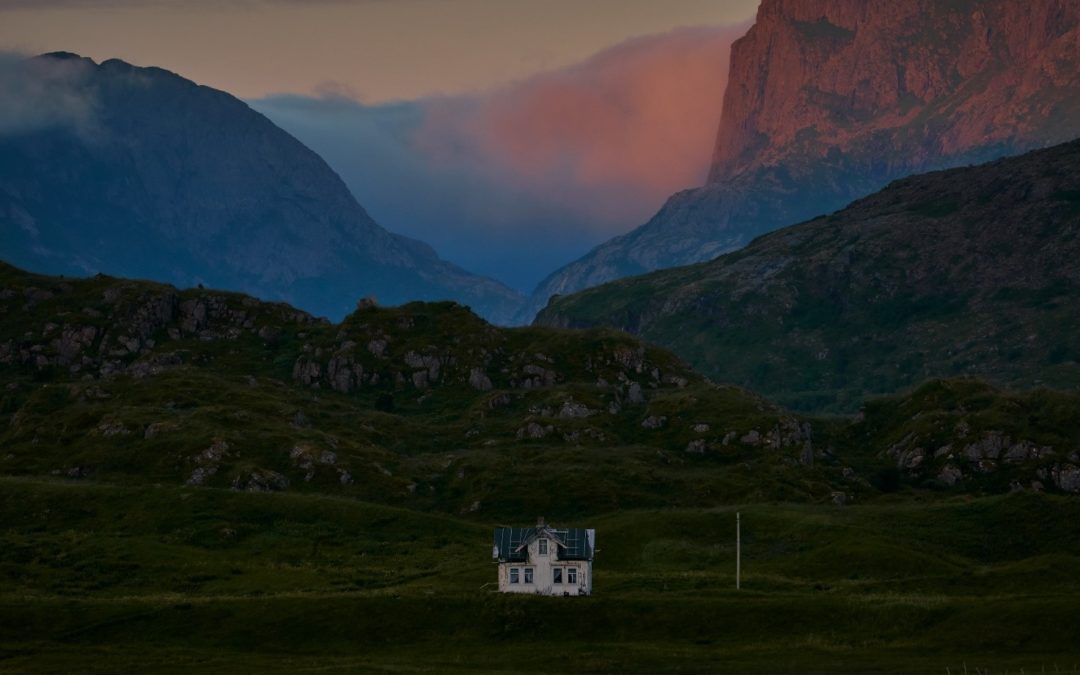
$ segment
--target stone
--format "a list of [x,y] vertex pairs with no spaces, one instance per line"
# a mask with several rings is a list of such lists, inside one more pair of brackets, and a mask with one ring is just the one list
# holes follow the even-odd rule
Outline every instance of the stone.
[[535,388],[553,386],[557,383],[558,376],[555,371],[531,364],[523,366],[522,371],[526,376],[522,384],[523,388]]
[[571,399],[567,399],[564,403],[558,414],[559,418],[564,419],[583,418],[591,416],[595,412],[583,404],[575,402]]
[[107,419],[101,422],[97,428],[100,435],[107,438],[111,437],[128,435],[133,432],[124,426],[121,422],[115,420]]
[[470,386],[478,391],[485,392],[492,390],[493,384],[491,380],[485,372],[479,368],[471,368],[468,381]]
[[149,440],[161,435],[162,433],[175,431],[179,429],[179,424],[172,422],[165,421],[148,424],[144,431],[144,439]]
[[282,491],[288,489],[290,483],[287,477],[274,471],[260,468],[240,474],[233,479],[231,486],[233,490],[257,492]]
[[368,342],[367,348],[370,353],[377,357],[382,358],[384,357],[388,344],[387,340],[381,339],[374,339]]
[[529,439],[540,439],[544,438],[550,433],[555,430],[553,426],[543,426],[535,422],[529,422],[526,426],[518,429],[517,436],[518,440]]
[[294,365],[292,376],[296,380],[307,386],[314,385],[318,383],[321,373],[321,366],[316,362],[307,360],[307,357],[301,356]]
[[1063,492],[1074,493],[1080,492],[1080,467],[1073,464],[1058,464],[1053,467],[1051,471],[1051,478],[1054,485]]
[[963,473],[958,467],[952,464],[946,464],[938,474],[937,479],[946,485],[952,486],[963,479]]
[[653,430],[663,428],[667,421],[667,416],[647,416],[641,424],[642,428]]

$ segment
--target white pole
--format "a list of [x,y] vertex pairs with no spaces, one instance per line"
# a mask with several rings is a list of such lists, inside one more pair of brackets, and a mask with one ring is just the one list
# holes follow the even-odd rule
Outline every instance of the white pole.
[[737,531],[736,554],[737,561],[736,564],[736,587],[738,591],[741,587],[741,514],[737,511]]

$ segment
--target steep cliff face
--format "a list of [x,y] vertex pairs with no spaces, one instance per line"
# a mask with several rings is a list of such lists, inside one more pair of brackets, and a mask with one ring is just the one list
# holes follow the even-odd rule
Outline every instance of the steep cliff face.
[[765,0],[750,32],[733,45],[730,78],[709,183],[719,183],[756,168],[784,163],[807,164],[840,152],[869,173],[921,169],[978,148],[999,145],[1004,149],[1072,140],[1080,104],[1075,92],[1080,81],[1080,5],[1070,0],[954,0],[912,0],[905,2],[850,0]]
[[529,309],[541,308],[553,294],[568,293],[624,276],[707,260],[741,247],[761,233],[837,209],[884,186],[892,180],[917,172],[981,162],[1080,137],[1080,3],[1063,0],[914,0],[900,3],[881,0],[764,0],[752,29],[733,46],[728,87],[708,185],[674,195],[648,223],[599,247],[546,279],[535,292]]
[[439,258],[428,245],[385,231],[359,205],[336,174],[315,153],[236,98],[156,68],[138,68],[114,59],[100,64],[73,55],[57,54],[26,61],[17,75],[40,106],[21,127],[0,129],[0,242],[6,259],[40,271],[69,274],[111,273],[170,282],[182,286],[201,284],[245,291],[291,302],[313,312],[337,318],[352,310],[357,299],[370,294],[386,305],[418,299],[454,299],[497,321],[507,321],[522,298],[497,282],[472,275]]

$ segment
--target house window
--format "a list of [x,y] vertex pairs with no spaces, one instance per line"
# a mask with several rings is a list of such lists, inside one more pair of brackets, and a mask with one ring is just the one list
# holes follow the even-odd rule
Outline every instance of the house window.
[[563,569],[560,567],[554,567],[553,570],[553,583],[557,584],[561,584],[563,579]]
[[577,584],[577,568],[570,567],[572,568],[567,568],[567,583],[575,585]]
[[524,584],[533,584],[533,568],[526,567],[528,568],[524,568]]
[[520,568],[510,568],[510,572],[509,581],[510,584],[518,584],[520,575]]
[[548,555],[548,540],[544,538],[538,539],[538,551],[539,555]]

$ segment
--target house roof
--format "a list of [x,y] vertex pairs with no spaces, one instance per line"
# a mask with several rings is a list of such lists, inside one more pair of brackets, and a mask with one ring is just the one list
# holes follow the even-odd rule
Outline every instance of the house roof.
[[528,558],[527,546],[535,539],[544,536],[552,540],[555,545],[557,560],[593,560],[595,544],[595,530],[582,528],[561,528],[550,526],[524,528],[506,527],[494,528],[494,539],[493,557],[500,562],[526,562]]

